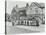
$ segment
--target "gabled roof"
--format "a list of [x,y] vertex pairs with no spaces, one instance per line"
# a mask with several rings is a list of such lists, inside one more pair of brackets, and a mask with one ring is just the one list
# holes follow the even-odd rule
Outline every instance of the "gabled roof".
[[31,7],[35,7],[36,6],[33,1],[30,6]]
[[42,3],[32,2],[30,6],[36,6],[40,8],[41,6],[41,8],[46,6],[44,5],[46,4]]

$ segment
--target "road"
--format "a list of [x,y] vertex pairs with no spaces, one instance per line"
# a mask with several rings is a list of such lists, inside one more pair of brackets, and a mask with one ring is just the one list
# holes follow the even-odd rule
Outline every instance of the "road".
[[[44,25],[42,25],[38,27],[32,26],[12,26],[10,22],[9,26],[8,24],[6,28],[7,34],[15,34],[26,33],[32,33],[39,32],[42,31],[40,32],[44,31],[44,27],[45,29]],[[36,30],[37,30],[37,31],[36,32]],[[38,32],[38,30],[39,30],[39,31]]]
[[[33,31],[26,29],[16,27],[10,26],[7,28],[7,34],[15,34],[24,33],[28,33],[37,32],[37,31]],[[38,31],[38,32],[39,32],[40,31]]]

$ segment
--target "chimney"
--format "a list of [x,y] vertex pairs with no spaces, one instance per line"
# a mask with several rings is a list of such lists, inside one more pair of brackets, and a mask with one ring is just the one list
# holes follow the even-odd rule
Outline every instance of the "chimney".
[[18,5],[16,5],[16,8],[18,8]]
[[29,7],[29,4],[27,2],[26,7]]

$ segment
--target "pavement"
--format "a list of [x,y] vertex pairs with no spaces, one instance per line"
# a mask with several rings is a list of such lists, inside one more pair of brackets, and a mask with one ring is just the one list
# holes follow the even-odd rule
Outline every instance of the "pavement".
[[18,25],[12,26],[11,22],[7,22],[7,29],[6,27],[7,34],[13,34],[24,33],[31,33],[40,32],[44,32],[45,26],[46,25],[40,25],[39,27],[35,26],[30,26]]
[[20,28],[27,29],[33,31],[44,32],[45,27],[43,26],[45,25],[38,26],[40,27],[34,26],[24,26],[20,25],[22,26],[17,26],[15,27]]

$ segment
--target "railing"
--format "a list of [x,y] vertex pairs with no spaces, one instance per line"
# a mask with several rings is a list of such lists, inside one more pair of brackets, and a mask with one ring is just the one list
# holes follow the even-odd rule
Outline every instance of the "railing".
[[14,22],[16,25],[20,25],[31,26],[37,26],[36,20],[19,20],[18,22],[18,20]]

